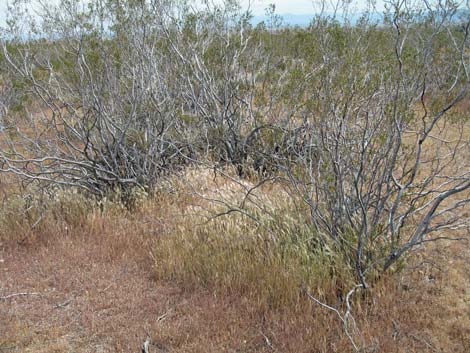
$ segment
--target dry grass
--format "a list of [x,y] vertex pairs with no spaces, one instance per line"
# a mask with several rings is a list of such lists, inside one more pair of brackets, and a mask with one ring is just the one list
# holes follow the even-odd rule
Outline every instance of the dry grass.
[[[331,255],[326,246],[318,247],[319,240],[305,221],[305,210],[298,208],[278,185],[264,184],[246,200],[243,196],[256,182],[233,180],[229,169],[224,176],[209,170],[193,169],[164,185],[149,199],[138,199],[132,212],[112,201],[93,202],[76,192],[57,192],[52,195],[26,192],[12,176],[0,175],[0,296],[24,291],[40,293],[40,296],[22,296],[0,301],[0,352],[135,352],[148,335],[154,344],[151,348],[159,352],[350,352],[351,347],[336,316],[308,300],[300,289],[305,286],[317,297],[340,309],[344,307],[342,296],[352,283],[350,271],[343,259]],[[361,334],[356,337],[371,352],[470,352],[470,249],[465,242],[435,244],[416,251],[403,272],[380,279],[371,290],[355,297],[354,314]],[[212,220],[214,213],[227,211],[227,207],[237,208],[243,204],[248,215],[235,211]],[[453,130],[444,129],[448,138],[455,138]],[[467,166],[469,161],[459,160],[459,166]]]
[[171,202],[181,206],[173,212],[184,216],[170,232],[159,237],[154,247],[158,278],[174,281],[187,290],[198,288],[209,289],[219,296],[237,294],[247,298],[262,312],[273,308],[288,310],[301,306],[305,299],[303,287],[316,293],[323,299],[335,299],[351,287],[353,282],[353,270],[346,265],[345,259],[315,233],[309,225],[307,210],[301,208],[277,185],[265,185],[254,191],[246,198],[244,188],[253,189],[253,184],[218,175],[214,177],[207,171],[191,172],[179,179],[179,189],[199,195],[203,198],[186,197],[185,202]]
[[[24,197],[7,195],[1,212],[2,232],[0,254],[0,296],[23,291],[40,293],[42,296],[23,296],[0,301],[0,352],[137,352],[144,339],[150,335],[156,352],[350,352],[351,347],[336,316],[309,301],[299,290],[301,285],[309,286],[312,293],[333,305],[341,307],[337,285],[347,282],[331,258],[321,253],[314,257],[304,254],[308,249],[306,240],[314,236],[298,223],[303,212],[292,207],[280,190],[268,185],[260,189],[249,208],[256,216],[255,200],[266,206],[271,216],[260,220],[261,224],[235,213],[200,225],[202,210],[217,208],[209,199],[217,195],[233,204],[239,202],[237,189],[247,187],[225,178],[215,178],[207,171],[191,171],[179,179],[187,188],[176,193],[167,185],[149,199],[141,202],[132,213],[119,205],[109,202],[99,205],[86,201],[78,194],[58,194],[47,200],[47,209],[41,221],[31,229],[36,217],[25,218]],[[354,304],[354,313],[365,345],[370,352],[467,352],[470,346],[469,288],[470,258],[468,247],[463,243],[454,243],[449,247],[432,247],[420,250],[403,273],[380,280],[372,291],[358,297]],[[34,199],[29,213],[34,216],[44,204]],[[195,190],[205,198],[194,197]],[[26,238],[21,246],[15,242]]]

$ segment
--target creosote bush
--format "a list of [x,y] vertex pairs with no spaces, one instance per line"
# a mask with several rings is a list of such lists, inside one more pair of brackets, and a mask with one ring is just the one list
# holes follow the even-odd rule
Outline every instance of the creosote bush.
[[[336,17],[340,13],[348,14],[350,1],[340,1],[332,14],[324,7],[307,28],[281,27],[272,7],[264,24],[252,25],[250,13],[233,0],[215,4],[206,0],[197,8],[189,1],[144,0],[62,1],[56,7],[32,0],[15,0],[9,8],[7,24],[0,34],[0,105],[2,121],[0,132],[0,172],[12,174],[51,195],[59,188],[64,194],[80,189],[78,205],[63,196],[49,204],[50,215],[77,226],[86,212],[86,203],[97,201],[102,213],[112,204],[129,217],[139,213],[149,195],[160,198],[168,178],[182,178],[174,184],[169,207],[181,216],[159,239],[155,247],[157,271],[161,277],[177,279],[183,285],[201,285],[221,293],[238,290],[268,306],[292,306],[299,301],[301,289],[350,297],[358,290],[370,288],[383,273],[402,267],[404,258],[413,250],[430,241],[452,238],[456,230],[467,229],[470,182],[468,119],[470,76],[470,18],[467,7],[452,1],[388,1],[380,21],[368,10],[357,20]],[[4,211],[5,230],[18,226],[35,228],[39,215],[35,197],[12,200]],[[18,209],[26,216],[16,220],[8,216]]]

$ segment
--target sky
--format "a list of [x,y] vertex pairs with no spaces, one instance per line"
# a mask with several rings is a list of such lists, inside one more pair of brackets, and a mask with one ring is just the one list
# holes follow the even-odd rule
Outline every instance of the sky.
[[[254,15],[260,16],[265,14],[265,10],[269,4],[275,4],[277,14],[292,14],[307,15],[316,13],[314,2],[318,3],[318,0],[241,0],[242,6],[247,7],[251,3],[250,7]],[[0,19],[4,19],[8,0],[0,0]],[[365,7],[367,0],[355,0],[354,2],[360,7]],[[377,6],[379,10],[383,9],[383,0],[377,0]]]
[[[276,13],[280,15],[286,14],[297,15],[312,15],[319,12],[319,2],[322,0],[239,0],[244,8],[250,7],[251,11],[254,16],[262,16],[264,15],[269,4],[274,4],[276,7]],[[349,13],[359,13],[366,9],[367,7],[368,0],[350,0],[354,5],[349,9]],[[0,25],[4,24],[7,2],[13,0],[0,0]],[[384,9],[384,2],[388,0],[373,0],[375,3],[375,10],[381,13]],[[58,2],[58,0],[43,0],[47,3],[51,3]],[[326,0],[326,3],[334,3],[340,0]],[[470,0],[459,0],[463,3],[470,1]],[[217,3],[224,0],[211,0]],[[410,0],[413,1],[422,1],[420,0]],[[95,0],[87,0],[91,2]]]
[[4,18],[6,10],[7,4],[7,0],[0,0],[0,18]]
[[[253,14],[258,15],[263,15],[265,11],[269,4],[274,4],[276,7],[276,12],[280,14],[293,14],[306,15],[313,14],[317,12],[318,6],[319,1],[311,0],[242,0],[242,5],[247,6],[251,1],[251,7]],[[360,9],[366,8],[367,0],[356,0],[352,2]],[[376,1],[377,10],[382,12],[383,8],[383,0]]]

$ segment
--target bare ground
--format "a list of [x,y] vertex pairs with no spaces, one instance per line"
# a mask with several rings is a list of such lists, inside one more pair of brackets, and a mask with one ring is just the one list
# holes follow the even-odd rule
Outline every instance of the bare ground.
[[251,322],[249,310],[246,305],[241,315],[238,311],[243,304],[232,305],[231,300],[219,300],[206,292],[183,293],[176,286],[157,282],[153,275],[153,261],[144,248],[140,254],[123,252],[109,254],[109,240],[88,238],[65,237],[46,244],[13,247],[0,252],[0,296],[14,295],[0,301],[0,352],[140,352],[140,347],[148,336],[152,341],[152,350],[157,352],[262,351],[269,348],[257,327],[240,327],[240,322]]

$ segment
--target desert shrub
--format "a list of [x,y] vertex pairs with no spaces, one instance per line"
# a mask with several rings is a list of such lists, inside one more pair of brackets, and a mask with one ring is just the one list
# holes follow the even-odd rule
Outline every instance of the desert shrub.
[[[319,14],[306,29],[283,29],[271,6],[268,23],[253,28],[249,12],[242,9],[238,1],[205,2],[200,9],[185,1],[110,1],[78,6],[82,1],[61,1],[59,6],[48,6],[43,2],[23,0],[10,7],[8,25],[1,33],[0,78],[12,86],[1,90],[1,103],[9,112],[0,135],[0,171],[16,175],[53,194],[59,186],[71,190],[79,188],[101,199],[100,209],[116,204],[132,211],[170,174],[184,173],[195,165],[212,170],[239,184],[239,191],[225,193],[223,182],[216,193],[197,192],[193,195],[224,208],[195,208],[192,213],[227,213],[225,217],[216,217],[209,226],[194,227],[198,217],[188,216],[168,241],[161,256],[170,265],[172,249],[195,264],[184,268],[185,260],[167,268],[165,272],[197,278],[203,283],[228,288],[256,282],[256,273],[278,266],[278,273],[289,273],[293,292],[310,276],[296,276],[316,268],[337,268],[332,273],[348,274],[352,267],[360,287],[368,288],[367,277],[391,269],[411,250],[451,230],[468,226],[468,218],[459,216],[470,200],[465,196],[470,187],[468,165],[458,171],[451,167],[469,148],[464,136],[469,85],[468,64],[470,22],[454,1],[426,3],[391,0],[379,25],[366,13],[357,22],[326,13]],[[288,195],[269,195],[266,204],[251,202],[255,191],[267,180],[274,180],[289,191]],[[71,224],[84,215],[84,211],[62,199],[53,214]],[[28,200],[18,199],[10,204],[26,214],[17,224],[34,224],[36,206],[31,208]],[[460,130],[458,138],[444,139],[436,136],[447,130]],[[28,101],[7,98],[13,91],[13,96],[28,97]],[[346,13],[350,1],[338,1]],[[184,184],[175,193],[191,193]],[[247,262],[255,265],[251,270],[238,265]],[[29,7],[37,9],[35,17],[28,16]],[[6,229],[17,223],[7,218]],[[264,287],[275,288],[280,282],[274,282]],[[326,259],[326,264],[316,264],[317,259]],[[258,185],[245,185],[253,179]],[[311,274],[312,281],[322,276]]]

